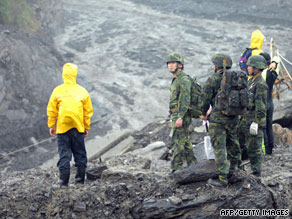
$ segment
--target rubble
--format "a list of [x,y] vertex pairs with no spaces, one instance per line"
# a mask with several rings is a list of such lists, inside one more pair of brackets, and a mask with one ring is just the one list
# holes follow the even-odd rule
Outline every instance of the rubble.
[[[160,129],[166,123],[153,123],[148,125],[161,130],[150,134],[146,127],[135,137],[136,142],[147,141],[151,135],[155,141],[142,149],[134,150],[118,156],[109,157],[104,163],[94,160],[88,163],[88,171],[99,170],[95,173],[100,176],[95,179],[87,179],[82,187],[73,184],[76,169],[72,167],[69,187],[65,189],[60,188],[58,182],[58,170],[54,168],[44,170],[37,168],[21,172],[1,173],[0,178],[0,218],[7,218],[179,218],[219,218],[220,209],[288,209],[292,213],[292,178],[291,167],[292,145],[277,145],[273,156],[264,156],[262,178],[251,176],[249,167],[244,171],[239,171],[242,179],[229,185],[227,189],[222,190],[211,187],[206,182],[210,175],[201,178],[191,175],[200,171],[205,174],[214,173],[214,161],[201,160],[191,167],[170,174],[170,162],[167,156],[162,158],[160,153],[148,157],[136,152],[168,146],[161,143],[168,134],[168,129]],[[193,173],[183,178],[183,173]],[[159,168],[153,168],[159,166],[161,161],[164,165]],[[194,131],[191,135],[198,135]]]

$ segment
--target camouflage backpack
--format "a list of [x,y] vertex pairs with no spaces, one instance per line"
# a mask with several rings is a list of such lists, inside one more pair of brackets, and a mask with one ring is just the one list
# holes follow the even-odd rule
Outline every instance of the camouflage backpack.
[[201,101],[201,96],[202,90],[201,86],[197,81],[195,77],[193,79],[192,77],[188,75],[192,83],[191,92],[191,99],[190,110],[193,118],[199,118],[199,116],[203,113],[200,110],[199,105]]
[[[189,111],[190,111],[193,118],[199,118],[200,115],[202,115],[199,105],[201,101],[201,96],[202,90],[201,86],[197,81],[195,77],[193,79],[192,77],[188,75],[184,75],[183,77],[188,77],[191,82],[191,88],[190,97],[191,95],[190,102]],[[172,113],[177,112],[178,108],[176,104],[176,107],[170,109]],[[180,80],[181,80],[182,77],[181,77],[177,79]]]
[[248,87],[247,89],[248,79],[247,74],[243,71],[239,70],[239,71],[228,70],[230,71],[225,71],[222,77],[220,89],[215,99],[215,105],[217,109],[221,110],[223,114],[228,115],[242,115],[245,111],[249,104],[248,93]]
[[202,113],[199,107],[199,105],[201,102],[202,88],[201,86],[195,77],[193,78],[190,77],[192,76],[189,76],[191,81],[192,81],[191,98],[191,109],[192,117],[195,118],[199,118],[200,115],[202,115]]

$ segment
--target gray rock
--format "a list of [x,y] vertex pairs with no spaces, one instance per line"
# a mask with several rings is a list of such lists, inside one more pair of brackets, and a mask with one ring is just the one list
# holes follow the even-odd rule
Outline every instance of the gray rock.
[[168,149],[165,145],[165,143],[161,141],[157,141],[157,142],[152,143],[148,145],[144,148],[133,151],[134,154],[140,154],[138,155],[147,158],[151,160],[156,160],[161,159],[167,152],[168,154]]
[[175,171],[173,174],[175,181],[180,184],[192,183],[193,182],[205,181],[212,177],[214,177],[217,175],[215,161],[213,160],[205,160],[207,161],[202,161],[198,163],[194,163],[190,165],[190,166],[180,170]]
[[86,204],[83,202],[81,202],[77,201],[74,206],[74,211],[77,212],[86,212]]
[[171,196],[173,197],[169,197],[170,202],[174,205],[180,205],[182,202],[183,201],[179,198],[175,196]]
[[30,206],[29,210],[33,212],[37,212],[38,210],[38,208],[34,206]]

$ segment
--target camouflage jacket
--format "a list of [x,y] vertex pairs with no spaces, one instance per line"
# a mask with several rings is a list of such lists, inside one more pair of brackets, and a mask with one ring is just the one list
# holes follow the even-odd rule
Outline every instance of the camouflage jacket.
[[266,124],[266,101],[268,88],[266,83],[262,76],[258,76],[255,80],[249,79],[248,83],[249,97],[249,108],[244,116],[243,115],[242,121],[246,123],[246,125],[250,125],[253,121],[254,122],[258,123],[259,127],[264,127]]
[[220,88],[223,72],[224,71],[222,71],[218,73],[214,73],[208,78],[203,87],[202,96],[202,101],[200,105],[201,106],[201,110],[203,115],[207,115],[206,114],[210,106],[211,105],[214,109],[215,105],[215,98]]
[[202,96],[201,109],[203,115],[207,115],[206,114],[211,104],[212,108],[212,112],[209,119],[212,123],[224,124],[229,123],[238,123],[239,121],[239,116],[228,116],[224,114],[219,110],[216,107],[215,103],[215,99],[217,94],[220,89],[222,77],[223,75],[223,71],[217,73],[213,73],[207,80],[203,88]]
[[184,118],[188,111],[190,106],[191,96],[191,82],[189,77],[182,71],[177,74],[175,78],[172,79],[171,87],[170,90],[171,92],[169,105],[171,118],[173,122],[174,121],[178,118]]

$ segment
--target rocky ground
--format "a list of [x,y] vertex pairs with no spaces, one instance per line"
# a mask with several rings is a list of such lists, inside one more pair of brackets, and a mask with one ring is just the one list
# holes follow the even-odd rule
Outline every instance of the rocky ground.
[[[67,189],[60,189],[58,185],[58,170],[54,168],[43,170],[37,168],[25,171],[0,174],[0,218],[7,218],[219,218],[220,209],[289,209],[290,215],[283,218],[291,218],[292,206],[292,177],[291,173],[292,145],[277,145],[274,152],[273,156],[265,156],[263,162],[263,173],[261,179],[249,175],[251,169],[248,165],[240,173],[242,180],[229,185],[228,189],[220,190],[211,187],[206,184],[206,179],[196,180],[186,184],[181,184],[169,174],[170,171],[168,157],[157,153],[161,148],[150,156],[134,152],[156,141],[166,141],[165,148],[170,145],[167,142],[169,130],[167,123],[153,123],[134,134],[136,150],[119,156],[110,158],[101,163],[95,160],[89,162],[88,171],[98,177],[98,173],[102,174],[95,180],[87,179],[84,186],[73,185],[75,171],[72,167],[70,184]],[[193,132],[192,137],[193,141],[200,142],[205,134]],[[98,172],[98,169],[105,165],[107,169]],[[199,165],[207,161],[201,160]],[[153,133],[154,128],[159,131]],[[195,164],[194,169],[199,168]],[[248,217],[252,218],[262,218],[260,217]],[[205,169],[202,165],[200,169]]]

